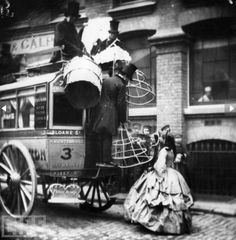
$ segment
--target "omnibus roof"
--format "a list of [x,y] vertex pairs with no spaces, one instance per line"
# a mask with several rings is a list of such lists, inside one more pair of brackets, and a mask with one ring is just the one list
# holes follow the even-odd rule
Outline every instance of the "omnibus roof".
[[54,73],[44,74],[36,76],[30,77],[23,77],[19,79],[19,81],[13,83],[1,85],[0,88],[0,92],[17,89],[31,86],[38,85],[43,83],[47,83],[52,81],[55,77],[56,75],[55,71]]

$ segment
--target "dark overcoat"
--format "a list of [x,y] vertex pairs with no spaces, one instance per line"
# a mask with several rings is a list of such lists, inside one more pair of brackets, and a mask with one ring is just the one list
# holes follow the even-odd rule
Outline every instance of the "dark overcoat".
[[99,134],[103,134],[116,135],[118,127],[121,123],[125,123],[126,119],[126,84],[124,79],[119,75],[115,75],[115,76],[104,79],[103,83],[102,88],[101,98],[99,104],[95,108],[92,126],[93,131]]
[[54,46],[60,46],[64,45],[64,49],[62,51],[63,57],[67,59],[70,59],[76,56],[81,56],[83,55],[83,51],[84,45],[79,38],[79,36],[76,30],[74,23],[64,20],[56,25],[55,30]]

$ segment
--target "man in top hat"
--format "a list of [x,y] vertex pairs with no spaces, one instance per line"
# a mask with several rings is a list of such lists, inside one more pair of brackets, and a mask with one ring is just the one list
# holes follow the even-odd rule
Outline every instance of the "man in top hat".
[[119,31],[118,32],[119,21],[118,21],[114,19],[110,21],[110,25],[109,36],[108,38],[102,41],[99,39],[97,39],[97,40],[93,46],[90,53],[92,56],[95,55],[100,52],[104,50],[110,45],[117,39],[118,39]]
[[135,65],[131,64],[126,64],[119,72],[112,77],[105,78],[103,82],[100,102],[93,111],[91,119],[92,123],[91,125],[92,131],[98,135],[99,139],[99,143],[101,144],[100,149],[101,153],[96,155],[100,157],[100,161],[110,164],[111,161],[112,137],[117,134],[117,130],[120,124],[125,123],[127,119],[126,98],[126,85],[129,83],[127,82],[132,80],[132,75],[137,69]]
[[[114,19],[110,21],[110,25],[109,36],[108,38],[102,41],[99,39],[97,39],[90,52],[91,56],[94,56],[99,53],[105,50],[111,45],[114,43],[125,50],[125,44],[118,39],[119,32],[118,29],[119,25],[119,21],[118,21]],[[117,60],[113,66],[113,61],[109,61],[101,64],[100,65],[103,71],[103,73],[107,72],[109,76],[112,76],[113,73],[117,71],[121,68],[123,64],[121,60]]]
[[18,61],[12,56],[10,48],[11,48],[11,45],[7,43],[3,43],[2,46],[0,61],[0,85],[10,83],[15,81],[15,79],[12,73],[15,73],[19,71],[20,69],[20,62]]
[[55,52],[52,57],[50,61],[51,62],[55,62],[61,60],[61,56],[63,60],[69,60],[76,56],[82,56],[84,52],[85,47],[81,40],[81,34],[78,34],[74,23],[76,19],[80,18],[79,9],[80,5],[77,1],[72,1],[68,3],[67,11],[66,9],[65,14],[65,19],[61,22],[57,24],[56,25],[55,29],[54,46],[58,46],[62,47],[62,57],[60,53],[61,52]]

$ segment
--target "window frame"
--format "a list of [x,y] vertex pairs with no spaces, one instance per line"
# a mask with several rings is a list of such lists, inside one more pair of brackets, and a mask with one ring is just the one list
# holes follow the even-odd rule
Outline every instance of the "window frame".
[[[3,92],[2,91],[2,96],[0,97],[0,101],[15,100],[16,102],[16,110],[15,123],[15,127],[13,128],[0,128],[0,132],[9,131],[17,131],[34,130],[39,128],[35,128],[35,105],[34,108],[34,122],[33,127],[19,127],[19,111],[20,113],[19,106],[19,102],[22,97],[27,97],[32,96],[35,98],[37,93],[43,93],[47,94],[47,91],[46,84],[39,84],[39,85],[24,87],[26,88],[22,87],[14,90],[7,90]],[[49,110],[46,110],[46,115],[48,111]],[[40,89],[41,87],[41,90],[37,90]],[[44,130],[46,128],[45,126]]]
[[[156,107],[157,100],[156,95],[156,89],[157,85],[156,78],[157,71],[156,66],[156,51],[155,47],[151,45],[148,41],[148,35],[146,34],[140,34],[139,30],[137,32],[133,32],[132,37],[133,38],[135,39],[140,38],[145,41],[147,41],[147,45],[144,47],[135,49],[131,49],[130,54],[131,55],[136,52],[134,51],[140,50],[138,51],[143,50],[148,51],[148,57],[147,66],[145,66],[145,69],[148,65],[149,67],[148,72],[142,72],[146,75],[150,77],[146,79],[148,84],[152,87],[152,89],[155,94],[154,99],[149,103],[145,105],[141,105],[129,104],[129,109],[132,111],[129,111],[132,115],[135,114],[133,110],[134,109],[138,110],[138,113],[140,109],[151,109]],[[129,50],[127,46],[127,41],[130,41],[130,38],[128,34],[126,37],[122,36],[122,40],[125,44],[126,48]],[[131,61],[135,64],[134,60]]]
[[[1,96],[0,101],[9,101],[14,100],[16,101],[16,105],[15,116],[14,123],[15,127],[11,128],[7,128],[3,127],[5,128],[0,128],[0,131],[13,131],[17,129],[17,125],[18,113],[18,107],[16,95],[15,97],[13,96],[7,96],[3,98]],[[1,116],[1,123],[3,119],[2,116],[1,114]]]
[[[229,48],[229,53],[230,51],[230,42],[231,38],[236,39],[236,36],[220,36],[216,39],[208,38],[203,38],[199,39],[195,42],[189,47],[188,58],[188,70],[189,68],[188,77],[188,106],[190,107],[194,107],[195,109],[198,107],[204,109],[206,109],[206,106],[210,106],[208,108],[212,106],[214,108],[218,110],[219,106],[230,104],[235,104],[236,102],[236,98],[234,99],[229,99],[231,98],[225,99],[214,99],[212,102],[198,103],[197,99],[195,102],[191,99],[194,97],[194,82],[195,78],[194,73],[194,61],[195,63],[196,59],[194,56],[194,51],[195,47],[194,46],[195,44],[199,44],[201,42],[203,43],[204,41],[211,44],[218,44],[215,42],[220,41],[228,41],[226,46]],[[228,56],[227,60],[228,68],[229,69],[227,73],[229,74],[230,73],[230,69],[232,64],[230,60],[232,56]],[[203,88],[204,86],[204,81],[201,79],[201,84]],[[201,68],[201,72],[202,72],[204,67],[202,65]],[[235,78],[235,83],[234,88],[236,88],[236,80]],[[203,48],[196,48],[202,50],[205,48],[201,47]],[[206,62],[201,59],[201,63]],[[203,73],[201,73],[201,78],[203,78]],[[220,60],[215,60],[215,62],[219,61]]]
[[56,81],[54,81],[50,83],[49,98],[49,128],[52,129],[60,129],[77,130],[83,130],[83,127],[85,122],[86,110],[83,110],[82,115],[82,125],[80,126],[74,126],[58,125],[54,125],[53,122],[54,100],[54,93],[58,93],[65,94],[63,86],[53,86],[53,83],[54,85]]

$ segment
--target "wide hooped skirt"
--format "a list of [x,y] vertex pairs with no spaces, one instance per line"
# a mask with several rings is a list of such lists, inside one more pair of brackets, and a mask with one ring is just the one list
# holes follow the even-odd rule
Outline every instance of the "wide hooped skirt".
[[164,177],[160,177],[155,170],[152,170],[143,174],[135,183],[130,190],[124,204],[124,216],[127,221],[140,224],[146,228],[154,232],[176,234],[189,233],[191,230],[191,216],[189,208],[193,203],[189,188],[181,174],[177,171],[171,168],[167,168],[167,171]]

